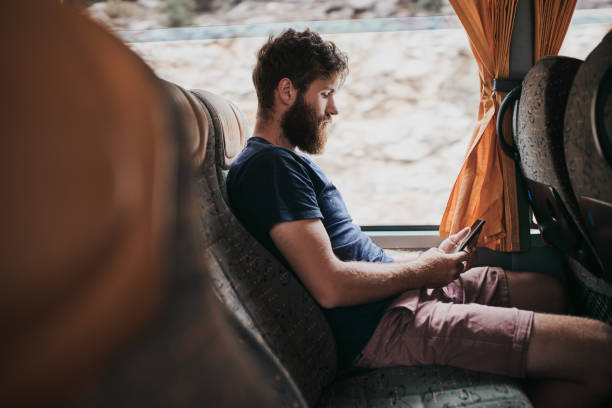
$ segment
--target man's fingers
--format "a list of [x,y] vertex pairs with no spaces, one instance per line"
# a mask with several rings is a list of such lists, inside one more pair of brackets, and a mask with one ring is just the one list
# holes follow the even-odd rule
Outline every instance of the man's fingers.
[[477,250],[473,250],[472,252],[471,250],[471,255],[470,264],[476,263],[478,259],[478,254]]
[[453,257],[454,261],[459,262],[467,261],[469,259],[470,255],[470,253],[464,250],[462,251],[457,251],[459,252],[448,254],[451,255]]
[[459,276],[467,270],[467,262],[465,261],[461,262],[457,262],[456,266],[452,279],[454,280],[458,278],[459,278]]
[[459,243],[470,233],[471,228],[469,227],[464,227],[463,229],[452,235],[452,241]]

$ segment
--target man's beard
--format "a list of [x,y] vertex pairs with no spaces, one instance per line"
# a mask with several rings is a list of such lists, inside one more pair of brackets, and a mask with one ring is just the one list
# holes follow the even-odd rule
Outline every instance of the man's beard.
[[284,137],[293,145],[297,147],[302,151],[312,154],[317,154],[322,153],[328,137],[326,126],[331,120],[331,115],[328,114],[321,117],[317,117],[315,110],[305,102],[304,95],[300,93],[292,106],[283,115],[281,119],[281,127]]

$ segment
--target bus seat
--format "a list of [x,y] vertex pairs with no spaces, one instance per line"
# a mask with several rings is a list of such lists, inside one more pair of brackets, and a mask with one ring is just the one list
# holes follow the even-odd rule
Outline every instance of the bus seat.
[[165,260],[169,255],[165,242],[169,221],[168,210],[173,205],[168,185],[157,177],[171,173],[174,150],[167,136],[170,126],[164,99],[151,70],[118,41],[70,8],[60,6],[58,2],[38,2],[35,7],[18,1],[2,2],[0,17],[2,102],[0,180],[3,210],[0,214],[0,268],[2,272],[0,322],[3,328],[0,350],[0,406],[17,406],[58,401],[57,406],[74,391],[93,382],[121,346],[134,339],[158,311],[163,298],[161,289],[166,278]]
[[206,150],[206,145],[209,129],[209,118],[206,116],[207,112],[201,106],[200,102],[188,91],[176,84],[164,80],[168,92],[179,113],[181,122],[185,131],[186,143],[187,149],[192,161],[192,165],[195,172],[202,167]]
[[597,281],[603,272],[602,263],[588,234],[575,197],[565,159],[563,125],[567,113],[566,108],[573,81],[583,62],[572,58],[564,57],[544,57],[537,62],[528,73],[523,82],[521,97],[516,117],[515,141],[520,154],[520,167],[528,188],[528,197],[544,240],[564,253],[568,268],[571,272],[569,288],[571,292],[572,305],[576,313],[602,319],[607,321],[607,317],[591,306],[593,296],[597,294],[591,290],[586,293],[585,282]]
[[605,36],[601,42],[587,57],[577,73],[569,95],[564,125],[564,145],[566,162],[573,191],[580,210],[585,228],[602,262],[604,271],[602,279],[595,278],[576,268],[581,299],[590,315],[612,324],[612,154],[612,31]]
[[578,209],[570,183],[563,152],[563,121],[568,94],[574,77],[582,61],[566,57],[544,57],[533,66],[523,80],[521,95],[517,113],[514,137],[520,156],[520,167],[528,188],[528,198],[539,226],[542,237],[545,241],[599,273],[598,264],[594,261],[590,244],[581,224]]
[[233,159],[245,144],[243,117],[236,106],[224,98],[208,92],[195,90],[194,94],[199,97],[211,116],[214,129],[210,132],[203,174],[197,179],[199,206],[201,211],[204,259],[213,277],[218,294],[236,316],[278,359],[286,369],[289,381],[282,380],[289,386],[295,384],[296,388],[286,389],[286,401],[298,406],[301,394],[308,406],[334,407],[365,406],[380,407],[392,404],[409,404],[438,406],[460,404],[472,395],[480,407],[530,407],[530,402],[514,380],[499,376],[448,367],[399,367],[376,370],[347,370],[339,373],[334,338],[321,310],[297,278],[259,244],[244,228],[232,213],[224,195],[225,173]]
[[225,201],[228,202],[225,180],[231,164],[241,151],[246,142],[248,131],[248,123],[245,115],[234,103],[222,97],[210,92],[203,90],[194,90],[194,94],[198,95],[205,104],[209,107],[209,111],[212,117],[214,129],[220,140],[217,149],[217,170],[222,180],[219,184],[220,190]]
[[[114,362],[110,371],[83,400],[87,406],[103,407],[142,406],[163,406],[182,407],[205,406],[214,402],[220,406],[246,407],[251,405],[278,406],[282,403],[261,380],[262,375],[279,376],[278,369],[266,353],[261,353],[259,341],[220,303],[214,293],[209,274],[197,255],[195,225],[199,216],[192,193],[194,169],[204,163],[206,142],[211,128],[211,121],[206,111],[192,94],[176,84],[164,81],[163,85],[175,120],[174,136],[182,154],[177,170],[173,173],[177,186],[177,227],[170,239],[177,245],[169,277],[164,288],[166,299],[151,328],[134,344]],[[236,390],[235,383],[241,383],[240,389]]]
[[588,56],[577,73],[570,94],[565,122],[565,152],[571,183],[587,230],[603,262],[605,271],[605,279],[612,284],[612,128],[612,30]]
[[584,229],[571,185],[565,161],[563,146],[563,123],[568,96],[573,79],[583,61],[566,57],[544,57],[533,66],[523,80],[521,96],[515,119],[514,139],[520,155],[520,168],[527,185],[528,198],[539,226],[542,237],[549,244],[577,260],[595,275],[601,275],[602,271],[601,264]]
[[225,172],[246,142],[246,121],[242,122],[244,116],[226,99],[206,91],[193,91],[209,112],[214,130],[210,133],[205,162],[201,177],[197,180],[198,196],[201,201],[203,248],[207,265],[212,274],[218,291],[227,305],[255,335],[264,341],[284,365],[301,391],[295,397],[296,401],[305,398],[309,405],[313,405],[325,384],[331,382],[336,373],[336,352],[333,337],[324,317],[308,293],[296,279],[246,231],[230,211],[225,197]]
[[0,406],[165,406],[180,407],[205,406],[214,402],[222,406],[279,406],[259,380],[260,362],[254,362],[247,351],[256,343],[228,318],[212,291],[208,276],[195,262],[191,216],[189,192],[193,171],[187,154],[199,152],[186,138],[197,117],[176,102],[152,71],[126,46],[77,11],[58,2],[39,2],[33,7],[27,2],[9,0],[2,2],[0,17],[0,47],[4,60],[0,67],[2,113],[0,148],[2,199],[0,246],[0,268],[2,272],[0,320],[3,329],[0,346]]

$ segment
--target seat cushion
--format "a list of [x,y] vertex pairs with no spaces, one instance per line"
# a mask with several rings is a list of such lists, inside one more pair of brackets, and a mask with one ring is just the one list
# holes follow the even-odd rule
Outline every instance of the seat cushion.
[[495,375],[442,366],[430,366],[416,367],[398,367],[379,369],[338,380],[325,390],[317,406],[322,407],[387,407],[394,406],[422,408],[447,407],[476,407],[481,408],[494,407],[515,408],[532,406],[527,396],[518,386],[519,381]]

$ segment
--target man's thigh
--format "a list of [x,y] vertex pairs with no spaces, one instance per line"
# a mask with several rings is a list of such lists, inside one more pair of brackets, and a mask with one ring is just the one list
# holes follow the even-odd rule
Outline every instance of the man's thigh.
[[458,304],[432,299],[424,295],[415,312],[400,308],[391,309],[386,312],[370,341],[364,349],[358,365],[369,367],[379,367],[399,365],[417,365],[440,364],[519,377],[525,376],[528,344],[530,339],[533,320],[533,312],[512,308],[471,304]]

